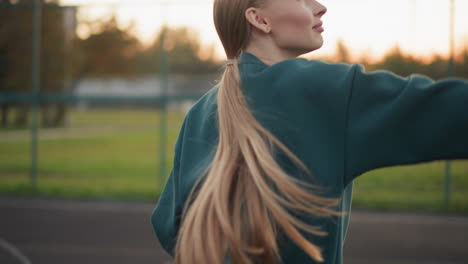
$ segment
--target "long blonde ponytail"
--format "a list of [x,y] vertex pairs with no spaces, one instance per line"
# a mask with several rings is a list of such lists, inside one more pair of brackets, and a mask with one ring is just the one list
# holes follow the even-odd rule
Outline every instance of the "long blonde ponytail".
[[275,160],[272,150],[276,147],[283,152],[306,173],[310,174],[306,166],[283,144],[257,121],[249,109],[241,87],[237,59],[250,33],[249,27],[242,14],[248,7],[261,5],[261,1],[249,0],[215,0],[214,11],[215,24],[229,59],[234,62],[227,65],[221,80],[217,96],[219,140],[215,156],[196,193],[192,192],[185,206],[176,246],[175,264],[197,264],[201,263],[222,264],[228,255],[234,264],[275,263],[280,257],[277,236],[280,231],[287,235],[311,257],[318,262],[324,261],[320,248],[305,239],[300,230],[319,236],[328,234],[317,227],[308,225],[291,214],[289,209],[321,217],[337,216],[342,214],[333,209],[340,202],[336,199],[322,197],[309,191],[317,188],[300,181],[288,175]]

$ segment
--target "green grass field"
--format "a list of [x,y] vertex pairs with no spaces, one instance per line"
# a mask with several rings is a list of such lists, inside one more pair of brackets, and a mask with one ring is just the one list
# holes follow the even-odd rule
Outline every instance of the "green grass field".
[[[31,186],[29,177],[30,159],[30,131],[5,129],[0,131],[0,196],[40,197],[86,199],[108,199],[156,201],[164,184],[159,179],[159,113],[154,110],[126,110],[95,110],[84,112],[71,111],[69,117],[69,124],[67,128],[55,129],[41,129],[39,135],[39,170],[36,189]],[[381,169],[369,172],[359,177],[355,182],[353,207],[402,210],[433,211],[446,211],[462,213],[468,213],[468,161],[456,161],[452,163],[452,187],[451,200],[448,208],[444,208],[444,170],[445,162],[440,161],[424,164]],[[170,169],[173,156],[173,148],[184,114],[170,113],[169,119],[166,168]]]

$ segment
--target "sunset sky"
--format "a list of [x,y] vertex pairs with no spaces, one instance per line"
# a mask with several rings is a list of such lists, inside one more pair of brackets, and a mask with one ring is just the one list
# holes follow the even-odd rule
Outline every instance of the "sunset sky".
[[[379,57],[384,52],[398,44],[405,51],[421,56],[434,53],[447,55],[449,44],[449,6],[450,0],[324,0],[320,2],[327,6],[328,11],[323,18],[325,31],[323,35],[325,40],[324,46],[318,51],[312,52],[318,56],[327,55],[334,53],[337,39],[341,39],[352,49],[352,53],[356,58],[365,54],[374,57]],[[167,1],[149,0],[62,0],[62,4],[71,5],[84,5],[79,14],[79,18],[91,19],[108,17],[114,11],[118,16],[119,23],[123,26],[129,25],[133,21],[135,25],[135,33],[143,42],[148,43],[153,39],[164,21],[170,26],[188,26],[197,31],[204,45],[214,44],[220,57],[224,58],[223,51],[215,31],[212,19],[212,6],[213,0],[171,0]],[[455,0],[455,24],[456,48],[468,47],[468,0]]]

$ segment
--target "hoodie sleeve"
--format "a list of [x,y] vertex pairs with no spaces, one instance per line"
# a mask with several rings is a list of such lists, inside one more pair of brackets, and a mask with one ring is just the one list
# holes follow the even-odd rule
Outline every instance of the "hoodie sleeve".
[[412,75],[406,79],[384,70],[365,74],[361,65],[354,65],[354,77],[348,103],[346,137],[346,162],[345,185],[358,176],[370,170],[390,166],[410,164],[437,160],[454,159],[468,159],[468,80],[456,79],[447,79],[439,81],[434,81],[422,75]]
[[178,203],[176,197],[177,193],[175,183],[174,168],[170,174],[169,178],[164,188],[164,190],[154,210],[151,218],[153,229],[162,247],[172,256],[174,256],[174,249],[177,237],[177,233],[180,222],[180,218],[181,208]]
[[180,222],[183,206],[180,198],[179,185],[179,151],[180,151],[183,139],[183,132],[185,127],[185,123],[184,121],[175,147],[174,164],[159,200],[152,214],[151,218],[152,226],[156,236],[159,240],[161,245],[170,255],[174,257],[174,250],[177,239],[177,234],[180,226]]

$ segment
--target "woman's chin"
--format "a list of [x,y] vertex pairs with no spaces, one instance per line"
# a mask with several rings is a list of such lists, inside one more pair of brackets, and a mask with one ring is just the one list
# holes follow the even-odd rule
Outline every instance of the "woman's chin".
[[310,47],[306,50],[305,50],[303,54],[309,53],[320,49],[323,45],[324,44],[323,41],[319,41],[321,42],[314,43],[316,44]]

